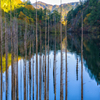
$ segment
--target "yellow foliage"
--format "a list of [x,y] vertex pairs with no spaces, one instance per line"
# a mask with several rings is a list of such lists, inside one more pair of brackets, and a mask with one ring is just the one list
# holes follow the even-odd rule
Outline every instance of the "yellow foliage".
[[67,25],[67,19],[66,21],[62,21],[62,23],[64,26]]
[[91,13],[89,13],[89,15],[88,13],[84,19],[84,24],[87,24],[88,22],[88,17],[89,17]]
[[[2,66],[3,74],[6,70],[6,56],[5,54],[2,58]],[[8,69],[11,64],[11,54],[9,52],[8,56],[8,60],[7,58],[8,62]],[[14,58],[14,62],[16,62],[17,60],[17,58]],[[18,61],[22,58],[20,57],[18,57]],[[1,65],[0,67],[0,72],[1,70]]]
[[22,5],[18,5],[22,3],[22,1],[20,0],[11,0],[11,3],[10,0],[1,0],[1,8],[6,12],[10,11],[10,7],[12,11],[13,10],[15,9],[13,8],[17,8],[21,6]]
[[24,19],[25,18],[25,14],[21,11],[20,10],[19,19]]
[[34,20],[31,18],[27,16],[21,11],[20,10],[19,19],[24,20],[28,23],[34,23]]
[[27,8],[29,10],[34,10],[34,7],[31,5],[26,5],[25,8]]

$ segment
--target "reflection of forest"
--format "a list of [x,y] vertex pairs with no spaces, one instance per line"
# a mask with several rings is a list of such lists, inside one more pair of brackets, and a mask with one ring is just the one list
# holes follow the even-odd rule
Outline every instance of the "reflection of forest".
[[[3,74],[6,70],[6,58],[5,53],[2,58],[2,62],[3,70]],[[11,64],[11,54],[9,52],[8,56],[7,61],[8,59],[8,69]],[[17,58],[14,58],[14,63],[18,62],[17,61]],[[18,59],[18,61],[22,58],[19,56]],[[0,69],[1,71],[1,67],[0,65]],[[1,66],[1,61],[0,63]],[[0,59],[1,60],[1,56]]]
[[[86,61],[86,63],[85,67],[87,67],[88,72],[91,78],[93,78],[98,82],[96,83],[100,83],[100,39],[97,37],[93,36],[90,34],[84,34],[83,50],[83,57]],[[81,42],[81,37],[77,34],[73,33],[75,34],[68,34],[68,50],[71,52],[75,52],[79,55],[80,55],[81,45],[80,46]]]

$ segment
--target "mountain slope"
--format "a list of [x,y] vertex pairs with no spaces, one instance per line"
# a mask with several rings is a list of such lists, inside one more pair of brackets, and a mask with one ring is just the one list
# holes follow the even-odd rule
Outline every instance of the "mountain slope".
[[81,30],[81,13],[82,15],[81,11],[82,7],[83,9],[83,24],[84,26],[83,27],[84,31],[93,32],[91,33],[95,32],[100,33],[100,0],[88,0],[81,6],[80,4],[77,8],[76,6],[76,9],[69,11],[68,15],[67,13],[68,26],[69,30],[73,31],[77,31]]
[[[45,2],[38,1],[37,3],[37,7],[38,9],[42,8],[43,9],[47,8],[48,9],[52,12],[55,10],[59,12],[60,12],[61,6],[61,5],[54,5],[43,3]],[[73,8],[73,9],[77,7],[79,3],[77,2],[71,2],[73,3],[62,4],[62,15],[63,19],[72,8]],[[33,3],[33,5],[36,9],[36,3]]]

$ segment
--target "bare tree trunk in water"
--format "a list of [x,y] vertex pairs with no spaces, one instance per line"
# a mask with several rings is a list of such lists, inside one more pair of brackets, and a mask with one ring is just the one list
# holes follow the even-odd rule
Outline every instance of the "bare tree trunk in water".
[[40,85],[39,88],[39,100],[41,100],[41,87],[42,89],[41,84],[41,74],[42,76],[41,71],[41,55],[42,57],[41,52],[41,43],[42,45],[41,41],[42,43],[41,38],[41,24],[40,27],[40,68],[39,72],[40,70],[39,74],[40,72],[40,76],[39,80],[40,78],[39,85]]
[[45,16],[45,100],[46,100],[46,14]]
[[[24,100],[26,100],[27,96],[26,95],[26,66],[27,54],[27,22],[25,22],[25,30],[24,43],[25,55],[25,67],[24,72],[25,70],[24,75]],[[27,19],[26,18],[26,20],[27,20]]]
[[37,30],[37,0],[36,1],[36,100],[38,100],[38,43]]
[[44,85],[43,83],[44,87],[44,100],[45,98],[45,84],[44,86],[45,82],[45,59],[43,54],[43,79]]
[[7,71],[8,65],[8,39],[7,32],[6,19],[6,15],[5,17],[5,47],[6,59],[6,100],[7,100],[7,94],[8,82],[8,69]]
[[1,39],[1,44],[0,49],[1,53],[0,51],[1,55],[1,62],[0,60],[1,64],[0,67],[1,65],[1,100],[2,100],[2,33],[3,35],[2,28],[2,15],[1,4],[1,0],[0,1],[0,28],[1,30],[0,31],[1,35],[0,33]]
[[[14,17],[13,21],[14,25],[14,29],[13,42],[13,57],[14,55],[13,59],[14,57],[14,61],[15,63],[16,55],[15,53],[16,49],[16,28],[15,30],[16,26],[15,28],[16,24],[15,14],[14,12]],[[16,100],[15,97],[16,91],[15,93],[15,88],[16,78],[15,69],[16,67],[14,63],[13,68],[13,76],[14,84],[13,82],[14,86],[13,89],[14,87],[14,100]]]
[[33,40],[33,100],[34,100],[34,38]]
[[56,18],[54,16],[54,20],[55,24],[54,22],[55,26],[55,45],[54,58],[54,87],[55,99],[56,100]]
[[48,88],[47,86],[48,90],[48,100],[49,100],[49,16],[48,19]]
[[31,42],[30,40],[30,44],[29,57],[29,82],[30,86],[29,95],[30,100],[31,100]]
[[[62,52],[62,23],[60,23],[60,31],[61,43],[61,68],[60,72],[61,70],[60,81],[60,100],[63,100],[63,65]],[[62,5],[61,8],[61,13],[60,11],[61,15],[61,19],[62,17]],[[62,4],[62,0],[61,0],[61,4]],[[61,20],[62,22],[62,19]]]
[[82,9],[82,28],[81,41],[81,100],[83,100],[83,7]]
[[13,36],[12,31],[12,19],[11,15],[12,11],[11,13],[12,8],[11,5],[11,0],[10,1],[10,28],[11,40],[11,68],[12,70],[11,71],[12,75],[11,73],[12,77],[11,75],[12,83],[11,91],[12,95],[12,100],[14,100],[13,89],[13,38],[12,34]]
[[17,100],[19,100],[18,87],[18,22],[16,22],[16,52],[17,62],[17,66],[15,67],[17,67],[16,80],[16,85],[17,83],[16,90],[17,94],[16,97],[17,95]]
[[66,66],[65,64],[66,68],[66,72],[65,77],[66,83],[66,87],[65,91],[66,95],[65,100],[67,100],[67,24],[66,22],[65,29],[65,36],[66,40],[65,43],[65,62]]
[[78,56],[77,58],[76,69],[76,80],[78,80]]

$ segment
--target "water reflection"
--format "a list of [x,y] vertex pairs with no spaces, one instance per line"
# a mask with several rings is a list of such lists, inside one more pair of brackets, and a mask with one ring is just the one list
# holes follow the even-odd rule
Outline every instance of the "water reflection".
[[[62,51],[63,75],[62,74],[63,80],[63,99],[65,99],[66,95],[66,85],[67,87],[67,99],[70,100],[80,100],[81,98],[81,91],[83,91],[83,96],[84,100],[90,100],[88,99],[95,100],[99,100],[99,96],[100,92],[99,90],[100,86],[100,75],[99,64],[100,60],[99,56],[95,56],[99,53],[99,47],[98,45],[93,43],[94,39],[90,41],[87,41],[88,36],[84,36],[84,40],[83,45],[84,46],[83,51],[84,49],[83,56],[83,84],[81,84],[81,78],[82,80],[81,73],[81,50],[80,52],[81,45],[77,45],[82,43],[80,42],[81,37],[71,33],[71,34],[68,33],[68,43],[67,47],[68,47],[67,57],[64,48],[66,48],[65,42],[66,38],[63,38],[62,45],[64,47]],[[36,60],[35,45],[35,41],[29,41],[27,45],[26,43],[27,49],[26,56],[24,55],[22,50],[20,50],[26,47],[19,48],[20,52],[17,57],[17,54],[14,54],[13,65],[13,76],[12,73],[11,58],[12,54],[8,52],[8,57],[7,59],[5,53],[2,57],[2,64],[3,68],[2,73],[2,85],[0,83],[0,86],[2,86],[2,98],[4,100],[6,99],[6,92],[7,94],[7,99],[10,100],[14,98],[13,100],[19,99],[20,100],[25,100],[24,98],[26,97],[26,100],[32,100],[36,100],[36,75],[37,77],[36,68]],[[38,47],[42,49],[37,53],[38,67],[38,98],[42,100],[45,98],[45,58],[46,60],[46,89],[47,93],[46,95],[48,100],[55,100],[56,96],[56,100],[60,100],[60,89],[61,63],[61,52],[59,48],[59,43],[57,39],[56,41],[56,37],[51,37],[54,39],[49,42],[49,47],[47,43],[48,48],[46,52],[46,57],[42,47],[42,46],[46,46],[44,42],[38,42],[40,43]],[[6,77],[6,63],[5,65],[6,58],[8,61],[8,66],[7,71],[8,69],[7,76],[7,80]],[[66,58],[67,60],[67,86],[66,83]],[[55,42],[53,50],[51,50],[52,46],[52,45],[51,41]],[[81,90],[81,85],[83,85],[83,90]],[[93,45],[95,48],[94,50],[92,47]],[[76,37],[73,40],[72,37]],[[6,85],[7,87],[7,93],[6,90]],[[13,92],[13,98],[12,95],[12,90]],[[17,59],[18,57],[18,62],[17,64]],[[18,85],[17,82],[17,78],[18,80]],[[6,79],[7,81],[7,86],[6,83]],[[26,49],[24,49],[25,53]],[[13,77],[13,81],[12,83],[12,79]],[[18,72],[17,70],[18,67]],[[0,76],[1,78],[1,73]]]

